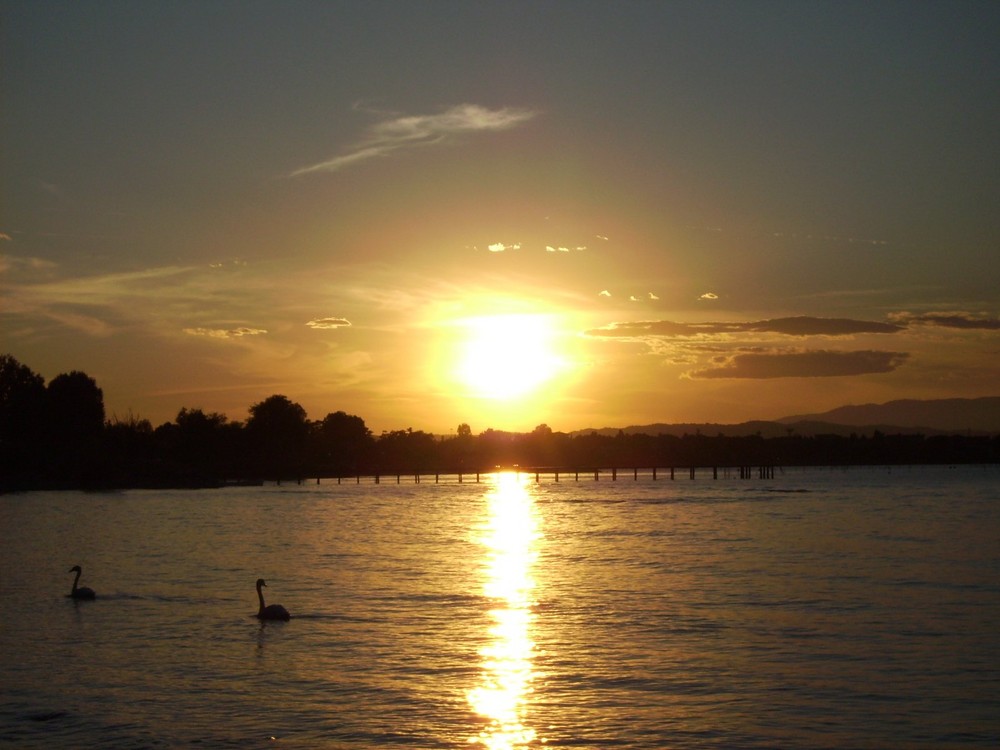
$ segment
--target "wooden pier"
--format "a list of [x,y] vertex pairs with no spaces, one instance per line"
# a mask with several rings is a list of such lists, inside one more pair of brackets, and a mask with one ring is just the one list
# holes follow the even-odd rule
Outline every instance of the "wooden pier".
[[[578,482],[583,479],[618,481],[620,477],[630,477],[633,482],[642,479],[654,481],[664,478],[673,481],[686,473],[690,480],[711,475],[712,480],[737,478],[742,480],[757,479],[774,479],[775,466],[767,465],[664,467],[634,467],[626,469],[615,467],[589,468],[565,467],[526,467],[516,466],[497,467],[490,471],[455,471],[398,473],[394,472],[358,473],[347,476],[327,476],[315,477],[315,484],[321,484],[323,480],[354,484],[393,482],[400,485],[404,482],[418,484],[433,479],[433,483],[451,482],[460,483],[480,483],[484,477],[499,473],[512,473],[533,477],[536,484],[548,479],[557,483],[564,480]],[[290,481],[300,485],[309,480],[300,478],[293,480],[276,480],[277,485]]]

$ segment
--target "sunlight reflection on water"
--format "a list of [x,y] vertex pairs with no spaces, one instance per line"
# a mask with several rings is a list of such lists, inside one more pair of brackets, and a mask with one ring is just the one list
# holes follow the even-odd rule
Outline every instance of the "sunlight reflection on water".
[[469,702],[477,713],[489,721],[489,725],[469,741],[496,750],[526,746],[536,738],[536,732],[526,725],[526,709],[533,677],[532,665],[535,647],[530,633],[535,615],[532,611],[534,582],[531,571],[537,556],[537,543],[541,537],[533,499],[525,485],[525,479],[514,474],[499,474],[487,498],[489,517],[480,542],[485,548],[483,571],[483,593],[496,602],[491,612],[490,641],[480,652],[482,669],[478,686],[467,693]]

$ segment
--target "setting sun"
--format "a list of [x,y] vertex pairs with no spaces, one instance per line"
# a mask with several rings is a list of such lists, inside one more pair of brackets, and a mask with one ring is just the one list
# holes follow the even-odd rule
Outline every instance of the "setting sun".
[[456,379],[474,394],[481,397],[502,400],[527,395],[557,375],[566,365],[556,352],[554,346],[555,332],[551,317],[539,314],[504,314],[500,315],[471,318],[461,322],[466,332],[466,338],[459,351],[456,372]]

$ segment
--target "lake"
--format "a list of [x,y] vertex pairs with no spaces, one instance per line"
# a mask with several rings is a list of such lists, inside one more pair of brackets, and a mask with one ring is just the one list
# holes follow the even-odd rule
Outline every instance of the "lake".
[[[1000,466],[788,469],[769,479],[652,476],[583,478],[498,474],[459,483],[456,477],[291,484],[217,490],[33,493],[0,496],[0,594],[5,605],[0,627],[0,743],[19,747],[448,748],[947,748],[1000,746]],[[254,581],[266,578],[265,597],[291,611],[290,622],[259,622]],[[97,590],[97,601],[69,600],[73,564],[84,568],[80,583]]]

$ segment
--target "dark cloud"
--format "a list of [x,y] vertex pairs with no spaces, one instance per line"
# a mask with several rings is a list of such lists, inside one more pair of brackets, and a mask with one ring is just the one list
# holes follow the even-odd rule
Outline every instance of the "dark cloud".
[[870,350],[845,352],[825,350],[787,352],[743,352],[727,357],[716,358],[716,366],[688,373],[689,377],[703,379],[735,378],[740,379],[764,379],[790,377],[823,377],[852,376],[893,371],[903,364],[909,357],[908,353]]
[[904,330],[904,326],[888,323],[837,318],[819,318],[804,316],[763,320],[749,325],[753,331],[779,333],[792,336],[809,336],[813,335],[834,336],[844,336],[869,333],[882,334],[890,334]]
[[903,325],[922,325],[971,330],[1000,330],[1000,319],[984,315],[965,312],[911,314],[906,312],[890,314],[890,319],[898,322]]
[[646,337],[650,336],[686,338],[747,333],[768,333],[799,337],[812,336],[846,336],[866,333],[885,334],[895,333],[905,329],[905,325],[872,321],[863,321],[848,319],[799,316],[756,321],[727,323],[723,322],[683,323],[671,321],[643,321],[624,323],[616,323],[609,327],[587,331],[587,335],[598,337]]

